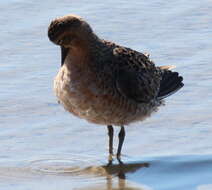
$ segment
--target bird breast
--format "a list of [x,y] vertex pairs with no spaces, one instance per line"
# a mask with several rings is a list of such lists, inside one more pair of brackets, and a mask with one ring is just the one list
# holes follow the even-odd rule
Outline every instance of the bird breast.
[[54,90],[57,97],[66,110],[79,117],[85,119],[90,122],[98,124],[109,125],[125,125],[138,120],[142,120],[148,116],[153,110],[147,105],[142,105],[135,102],[127,99],[119,94],[117,90],[113,88],[110,80],[102,80],[98,77],[97,73],[93,73],[92,69],[86,68],[81,68],[80,66],[68,64],[64,64],[59,71],[54,81]]

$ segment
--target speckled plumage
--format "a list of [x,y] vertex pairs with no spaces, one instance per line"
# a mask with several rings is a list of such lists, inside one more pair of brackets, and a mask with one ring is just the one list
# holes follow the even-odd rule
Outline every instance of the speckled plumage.
[[[149,59],[149,55],[144,54],[128,48],[120,46],[108,41],[103,40],[96,36],[89,25],[83,19],[78,16],[72,15],[68,15],[63,17],[56,19],[50,24],[48,32],[49,39],[56,44],[61,46],[62,50],[62,66],[54,81],[54,89],[57,97],[66,110],[79,117],[94,123],[108,125],[118,125],[122,126],[136,121],[140,121],[146,118],[160,106],[162,101],[162,97],[168,96],[183,86],[181,77],[175,72],[168,71],[168,67],[164,68],[156,67],[154,63]],[[162,87],[168,86],[161,92]]]

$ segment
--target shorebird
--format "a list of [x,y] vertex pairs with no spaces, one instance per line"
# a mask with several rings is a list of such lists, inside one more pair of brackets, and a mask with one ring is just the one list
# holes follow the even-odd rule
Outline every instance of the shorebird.
[[64,107],[68,111],[78,117],[93,123],[107,126],[109,138],[109,154],[113,155],[113,133],[114,135],[113,125],[121,127],[119,134],[119,140],[117,154],[117,158],[120,158],[121,151],[125,136],[125,130],[124,126],[137,121],[141,121],[150,116],[152,112],[156,112],[159,106],[163,103],[163,99],[179,90],[183,85],[183,78],[176,72],[171,71],[172,66],[157,66],[149,59],[149,55],[116,44],[112,42],[101,39],[95,34],[89,24],[82,18],[76,15],[66,15],[52,21],[48,29],[48,36],[51,41],[61,47],[61,67],[54,81],[54,91],[59,101]]

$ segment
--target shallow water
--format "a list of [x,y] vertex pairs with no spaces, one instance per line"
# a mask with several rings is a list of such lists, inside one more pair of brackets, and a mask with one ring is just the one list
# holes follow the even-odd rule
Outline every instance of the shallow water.
[[[82,0],[70,2],[66,0],[58,1],[50,1],[14,0],[14,1],[0,1],[1,14],[0,21],[1,28],[0,49],[0,60],[2,66],[0,72],[0,130],[0,189],[14,190],[53,189],[124,189],[167,190],[212,190],[212,169],[211,165],[212,159],[211,127],[212,121],[212,69],[211,65],[212,55],[212,0],[196,1],[162,1],[156,0],[131,2],[127,1],[88,1]],[[69,13],[79,14],[88,21],[98,35],[104,38],[143,52],[149,52],[153,60],[159,65],[167,65],[174,64],[184,78],[185,87],[177,93],[167,99],[166,106],[161,107],[159,111],[150,118],[143,122],[134,124],[127,128],[127,134],[123,150],[123,159],[124,165],[120,166],[115,162],[113,166],[107,166],[107,141],[106,128],[91,124],[77,118],[64,111],[62,107],[58,105],[52,90],[52,81],[60,66],[60,55],[59,48],[50,43],[47,37],[47,27],[53,18]]]

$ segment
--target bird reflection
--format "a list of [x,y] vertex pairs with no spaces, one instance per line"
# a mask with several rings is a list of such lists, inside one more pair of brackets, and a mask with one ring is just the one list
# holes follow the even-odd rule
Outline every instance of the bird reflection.
[[118,158],[118,164],[113,164],[113,160],[109,160],[108,164],[104,166],[101,167],[104,168],[107,174],[112,175],[116,175],[120,178],[123,179],[127,178],[125,176],[125,174],[129,173],[133,173],[137,171],[139,169],[143,167],[149,167],[149,163],[124,163],[120,160]]
[[[135,163],[125,164],[119,159],[118,158],[119,164],[113,164],[112,161],[109,161],[108,165],[104,167],[107,173],[107,190],[136,190],[139,188],[127,187],[126,186],[126,174],[129,173],[133,173],[137,171],[139,169],[143,167],[149,167],[149,164],[147,163]],[[118,178],[118,188],[113,188],[113,176],[117,176]]]
[[[98,174],[97,173],[102,176],[105,176],[106,182],[106,184],[96,185],[80,189],[81,190],[85,190],[83,189],[90,190],[142,190],[140,189],[145,190],[142,188],[134,187],[129,185],[126,180],[127,177],[125,176],[129,173],[133,173],[142,168],[146,168],[149,167],[149,163],[126,163],[126,164],[119,160],[118,164],[113,164],[113,162],[111,159],[107,165],[99,166],[98,168],[94,167],[90,167],[86,169],[87,171],[86,173],[94,174]],[[114,183],[118,182],[117,183],[117,184]]]

